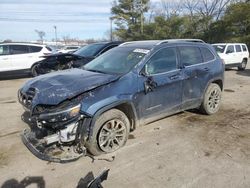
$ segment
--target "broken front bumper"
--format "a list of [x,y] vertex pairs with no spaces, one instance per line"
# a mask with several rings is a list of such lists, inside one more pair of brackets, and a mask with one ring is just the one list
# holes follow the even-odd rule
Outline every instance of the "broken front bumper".
[[60,146],[60,147],[55,144],[47,145],[42,140],[35,137],[35,133],[27,129],[25,129],[22,134],[21,136],[23,142],[28,149],[37,157],[43,160],[52,162],[63,163],[74,161],[85,155],[86,155],[86,149],[85,147],[75,146]]

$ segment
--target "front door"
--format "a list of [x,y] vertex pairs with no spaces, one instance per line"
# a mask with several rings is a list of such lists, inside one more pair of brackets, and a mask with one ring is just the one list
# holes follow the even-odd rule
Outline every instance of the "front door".
[[7,45],[0,45],[0,72],[8,71],[12,70],[11,57],[11,55],[9,53],[9,46]]
[[181,84],[182,76],[181,71],[178,67],[178,63],[177,54],[176,48],[172,47],[167,47],[169,48],[164,48],[155,53],[146,64],[143,70],[144,74],[139,76],[139,81],[138,86],[139,90],[137,98],[137,105],[139,108],[139,115],[142,123],[147,123],[164,117],[165,116],[177,111],[180,109],[182,94],[182,82]]

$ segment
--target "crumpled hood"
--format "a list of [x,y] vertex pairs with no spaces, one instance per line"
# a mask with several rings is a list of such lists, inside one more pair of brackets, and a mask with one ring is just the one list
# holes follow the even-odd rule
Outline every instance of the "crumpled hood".
[[40,76],[32,79],[26,82],[20,90],[24,95],[29,89],[35,90],[35,95],[32,101],[32,109],[38,104],[56,105],[65,100],[76,96],[80,94],[93,89],[99,86],[107,84],[119,78],[119,76],[115,75],[111,75],[98,73],[87,71],[80,69],[71,69],[62,71]]

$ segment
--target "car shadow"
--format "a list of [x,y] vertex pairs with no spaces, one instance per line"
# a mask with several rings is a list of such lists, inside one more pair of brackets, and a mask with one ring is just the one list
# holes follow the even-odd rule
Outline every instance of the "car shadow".
[[250,76],[250,69],[246,69],[243,71],[237,71],[236,75],[237,74],[243,76]]
[[6,76],[4,75],[0,75],[0,81],[9,80],[19,79],[28,78],[33,78],[29,75],[10,75]]
[[22,180],[20,182],[15,179],[10,179],[6,181],[2,184],[1,188],[21,188],[30,187],[32,185],[36,185],[36,187],[41,188],[45,188],[45,182],[43,177],[41,176],[35,176],[31,177],[29,176],[27,177],[26,177]]

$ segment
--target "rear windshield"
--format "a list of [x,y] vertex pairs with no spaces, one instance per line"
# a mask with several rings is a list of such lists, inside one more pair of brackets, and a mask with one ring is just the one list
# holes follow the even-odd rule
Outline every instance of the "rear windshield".
[[215,49],[217,53],[224,53],[226,45],[213,45],[213,46]]
[[89,57],[96,56],[99,52],[105,45],[106,44],[90,44],[81,48],[75,52],[74,53],[74,54],[85,57]]

